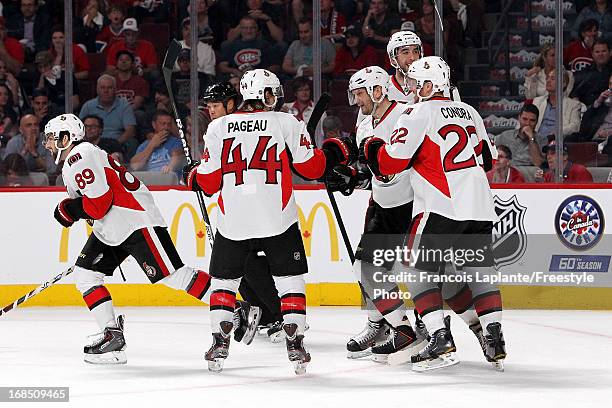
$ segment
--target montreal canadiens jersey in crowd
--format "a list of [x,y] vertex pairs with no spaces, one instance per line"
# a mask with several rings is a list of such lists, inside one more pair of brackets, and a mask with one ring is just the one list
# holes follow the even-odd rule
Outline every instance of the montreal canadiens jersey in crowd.
[[268,237],[281,234],[297,221],[297,210],[293,190],[291,164],[298,173],[315,179],[321,176],[325,167],[325,158],[321,151],[313,149],[304,123],[296,119],[293,115],[281,112],[256,111],[235,113],[213,120],[208,127],[202,161],[197,170],[197,182],[209,196],[220,188],[218,222],[218,230],[224,237],[235,240]]
[[[397,80],[394,75],[390,75],[389,80],[388,92],[387,96],[389,100],[393,101],[402,102],[413,104],[415,100],[415,95],[412,93],[405,94],[402,87]],[[361,122],[367,117],[359,109],[356,125],[357,128]]]
[[433,98],[428,101],[413,105],[399,118],[389,144],[385,144],[378,152],[379,167],[383,174],[393,174],[410,166],[411,183],[414,190],[414,200],[413,215],[425,212],[433,212],[454,220],[474,220],[493,221],[497,220],[492,195],[485,172],[481,166],[483,162],[482,152],[485,147],[490,150],[493,160],[497,159],[497,151],[489,139],[482,119],[473,107],[461,102],[454,102],[446,98]]
[[[410,182],[410,177],[407,171],[402,171],[392,176],[390,181],[386,182],[376,177],[372,177],[372,194],[374,201],[382,207],[387,208],[394,207],[405,204],[413,200],[414,194]],[[359,125],[357,129],[356,138],[357,145],[360,145],[363,139],[373,136],[377,137],[389,143],[396,123],[400,116],[408,109],[410,105],[393,101],[391,105],[382,116],[380,120],[375,124],[372,116],[368,115]]]
[[104,151],[91,143],[83,142],[78,144],[71,150],[64,163],[62,170],[62,177],[68,193],[71,198],[83,197],[83,208],[94,220],[93,231],[97,238],[108,245],[115,246],[124,241],[135,231],[144,227],[159,226],[167,226],[155,203],[153,197],[147,187]]

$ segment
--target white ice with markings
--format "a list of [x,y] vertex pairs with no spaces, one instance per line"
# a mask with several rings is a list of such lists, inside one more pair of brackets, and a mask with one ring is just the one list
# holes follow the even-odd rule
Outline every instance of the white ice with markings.
[[126,315],[127,364],[120,366],[93,366],[82,362],[82,350],[86,336],[96,331],[95,323],[86,308],[24,308],[13,311],[0,319],[0,386],[70,386],[70,406],[205,407],[394,407],[535,407],[609,407],[612,402],[612,312],[562,311],[504,311],[504,329],[509,355],[505,363],[505,373],[496,372],[485,362],[476,340],[464,324],[453,315],[452,325],[461,363],[455,367],[424,373],[413,373],[408,366],[389,367],[366,360],[347,360],[344,345],[351,335],[360,331],[365,323],[365,314],[357,308],[308,308],[310,325],[306,340],[312,359],[306,375],[296,377],[287,359],[284,343],[272,344],[259,337],[249,346],[232,342],[229,357],[221,374],[208,373],[203,355],[211,343],[208,308],[161,307],[157,308],[117,308]]

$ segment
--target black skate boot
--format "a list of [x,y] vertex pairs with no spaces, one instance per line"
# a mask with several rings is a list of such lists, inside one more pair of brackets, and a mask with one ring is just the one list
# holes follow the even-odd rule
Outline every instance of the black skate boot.
[[283,321],[278,321],[274,323],[266,330],[266,334],[272,343],[277,343],[281,342],[284,338],[285,334],[283,330]]
[[294,370],[297,375],[301,375],[305,373],[307,364],[311,361],[310,355],[305,348],[303,342],[304,336],[300,334],[297,334],[297,324],[292,323],[283,325],[283,330],[286,336],[286,343],[289,361],[293,364]]
[[376,322],[369,320],[364,329],[358,334],[350,339],[347,345],[347,358],[352,359],[356,359],[372,355],[372,347],[379,343],[384,341],[387,337],[389,332],[389,328],[384,320]]
[[423,340],[417,342],[417,337],[413,329],[408,323],[395,328],[391,328],[391,332],[385,342],[372,347],[372,360],[381,363],[387,363],[393,365],[398,365],[410,361],[410,356],[421,348],[426,342]]
[[485,337],[486,346],[485,351],[485,356],[489,362],[491,362],[496,369],[500,371],[504,371],[503,361],[506,357],[505,344],[500,322],[489,323],[487,327],[487,333]]
[[416,309],[414,309],[415,321],[415,326],[414,330],[417,337],[417,341],[429,341],[429,334],[425,325],[421,319]]
[[91,336],[92,343],[84,347],[84,361],[91,364],[124,364],[128,361],[125,352],[126,344],[123,332],[124,328],[124,316],[120,314],[117,318],[117,327],[106,327],[103,332],[97,335]]
[[208,370],[214,372],[221,372],[223,368],[224,362],[228,356],[231,337],[231,331],[233,327],[233,323],[225,321],[220,323],[220,332],[212,333],[213,339],[213,343],[211,347],[205,355],[205,358],[208,362]]
[[427,371],[454,365],[460,363],[455,355],[456,347],[450,331],[450,319],[445,318],[445,328],[436,330],[431,337],[428,344],[418,353],[411,357],[411,362],[413,363],[412,370],[419,372]]
[[245,301],[238,301],[237,299],[233,322],[235,330],[234,331],[234,340],[238,342],[241,341],[248,345],[252,342],[257,330],[258,325],[261,317],[261,310],[259,307],[250,305],[250,303]]

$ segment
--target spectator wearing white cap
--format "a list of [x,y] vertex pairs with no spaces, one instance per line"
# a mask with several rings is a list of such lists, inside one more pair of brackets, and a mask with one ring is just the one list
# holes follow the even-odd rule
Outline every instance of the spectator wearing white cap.
[[135,57],[135,65],[138,74],[149,80],[154,80],[159,78],[158,63],[157,55],[154,45],[149,41],[143,39],[139,39],[139,32],[136,19],[132,18],[127,18],[124,22],[121,32],[125,38],[114,43],[107,52],[107,70],[114,73],[116,69],[116,59],[118,51],[126,50],[130,51]]

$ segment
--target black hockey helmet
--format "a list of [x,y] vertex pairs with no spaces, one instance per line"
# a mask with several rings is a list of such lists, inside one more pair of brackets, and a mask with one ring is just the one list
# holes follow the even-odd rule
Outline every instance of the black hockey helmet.
[[237,100],[239,96],[237,91],[231,83],[226,81],[211,85],[206,89],[202,98],[202,102],[206,103],[209,102],[226,102],[231,99]]

